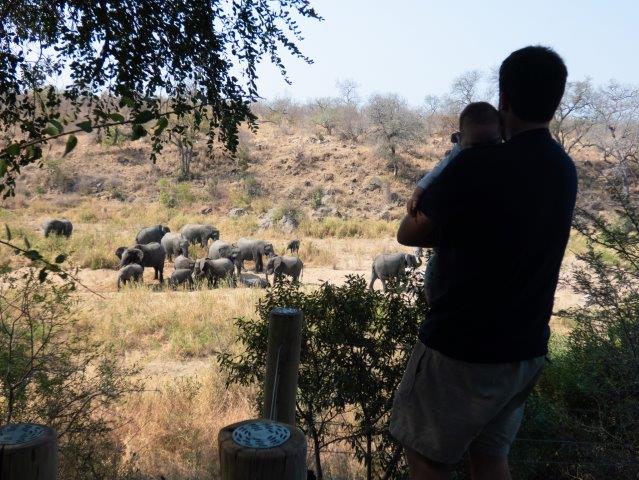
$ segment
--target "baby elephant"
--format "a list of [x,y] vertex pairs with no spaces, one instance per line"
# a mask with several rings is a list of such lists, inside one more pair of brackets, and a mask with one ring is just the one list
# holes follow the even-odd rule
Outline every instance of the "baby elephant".
[[294,282],[298,281],[302,272],[303,267],[303,263],[299,257],[287,256],[274,256],[269,259],[266,268],[266,277],[267,283],[269,274],[274,275],[274,283],[280,282],[284,275],[290,276]]
[[255,276],[251,276],[249,277],[240,277],[240,282],[244,285],[250,288],[268,288],[270,283],[263,278]]
[[293,254],[299,254],[300,240],[296,239],[295,240],[291,240],[288,244],[286,248],[286,251],[290,251],[292,255]]
[[194,271],[196,279],[202,279],[206,278],[209,286],[217,287],[218,281],[221,279],[227,278],[232,286],[235,286],[234,264],[232,260],[225,258],[215,259],[205,258],[196,260]]
[[179,285],[187,283],[189,289],[193,288],[192,270],[188,269],[178,269],[173,271],[171,275],[168,283],[171,288],[176,289]]
[[70,220],[64,219],[51,219],[44,222],[43,227],[44,236],[47,237],[51,234],[59,235],[63,235],[68,239],[73,232],[73,226]]
[[189,258],[182,255],[180,255],[175,258],[174,262],[174,266],[175,270],[183,269],[187,269],[193,271],[193,269],[195,265],[195,260]]
[[141,283],[143,278],[143,273],[144,269],[141,265],[137,264],[129,264],[120,269],[118,276],[117,283],[117,287],[120,291],[121,286],[131,282]]
[[393,253],[389,254],[381,254],[376,256],[373,262],[371,278],[369,288],[372,290],[375,282],[379,277],[382,283],[384,293],[386,290],[386,280],[391,279],[397,280],[403,278],[406,273],[406,269],[413,269],[418,268],[421,264],[421,260],[414,255],[403,253]]

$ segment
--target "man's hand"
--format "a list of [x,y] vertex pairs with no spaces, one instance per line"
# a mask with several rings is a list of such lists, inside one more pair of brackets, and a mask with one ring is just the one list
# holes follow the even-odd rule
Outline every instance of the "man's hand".
[[407,211],[408,215],[412,216],[416,216],[419,203],[421,196],[425,190],[420,187],[416,187],[412,194],[407,203]]
[[436,246],[437,238],[436,234],[437,230],[430,219],[421,212],[417,210],[414,216],[408,215],[402,220],[397,235],[397,239],[400,244],[408,246],[428,248]]

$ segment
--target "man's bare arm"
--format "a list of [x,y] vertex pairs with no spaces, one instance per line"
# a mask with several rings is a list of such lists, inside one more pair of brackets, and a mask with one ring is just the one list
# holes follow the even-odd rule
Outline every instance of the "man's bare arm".
[[415,216],[407,215],[402,221],[398,230],[397,236],[397,240],[400,244],[408,246],[429,248],[436,246],[436,229],[431,220],[418,210]]

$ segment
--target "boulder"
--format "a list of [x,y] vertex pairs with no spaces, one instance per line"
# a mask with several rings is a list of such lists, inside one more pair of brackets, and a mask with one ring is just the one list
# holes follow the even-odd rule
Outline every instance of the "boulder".
[[366,189],[370,191],[378,190],[382,188],[384,184],[384,182],[378,177],[372,177],[368,182]]
[[330,172],[326,172],[328,173],[324,173],[323,177],[325,181],[330,181],[334,180],[334,174]]
[[227,215],[231,218],[237,218],[242,216],[246,214],[246,209],[238,207],[230,209]]

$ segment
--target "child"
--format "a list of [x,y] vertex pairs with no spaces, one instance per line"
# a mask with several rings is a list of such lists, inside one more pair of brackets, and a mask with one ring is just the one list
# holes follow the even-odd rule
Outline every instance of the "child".
[[[416,215],[422,194],[433,182],[442,171],[460,151],[466,148],[501,143],[501,128],[499,112],[487,102],[473,102],[464,108],[459,117],[459,131],[450,138],[455,145],[435,168],[421,178],[407,204],[407,212],[412,216]],[[434,250],[426,266],[424,291],[429,304],[437,294],[436,287],[434,280],[436,269],[437,249]]]

